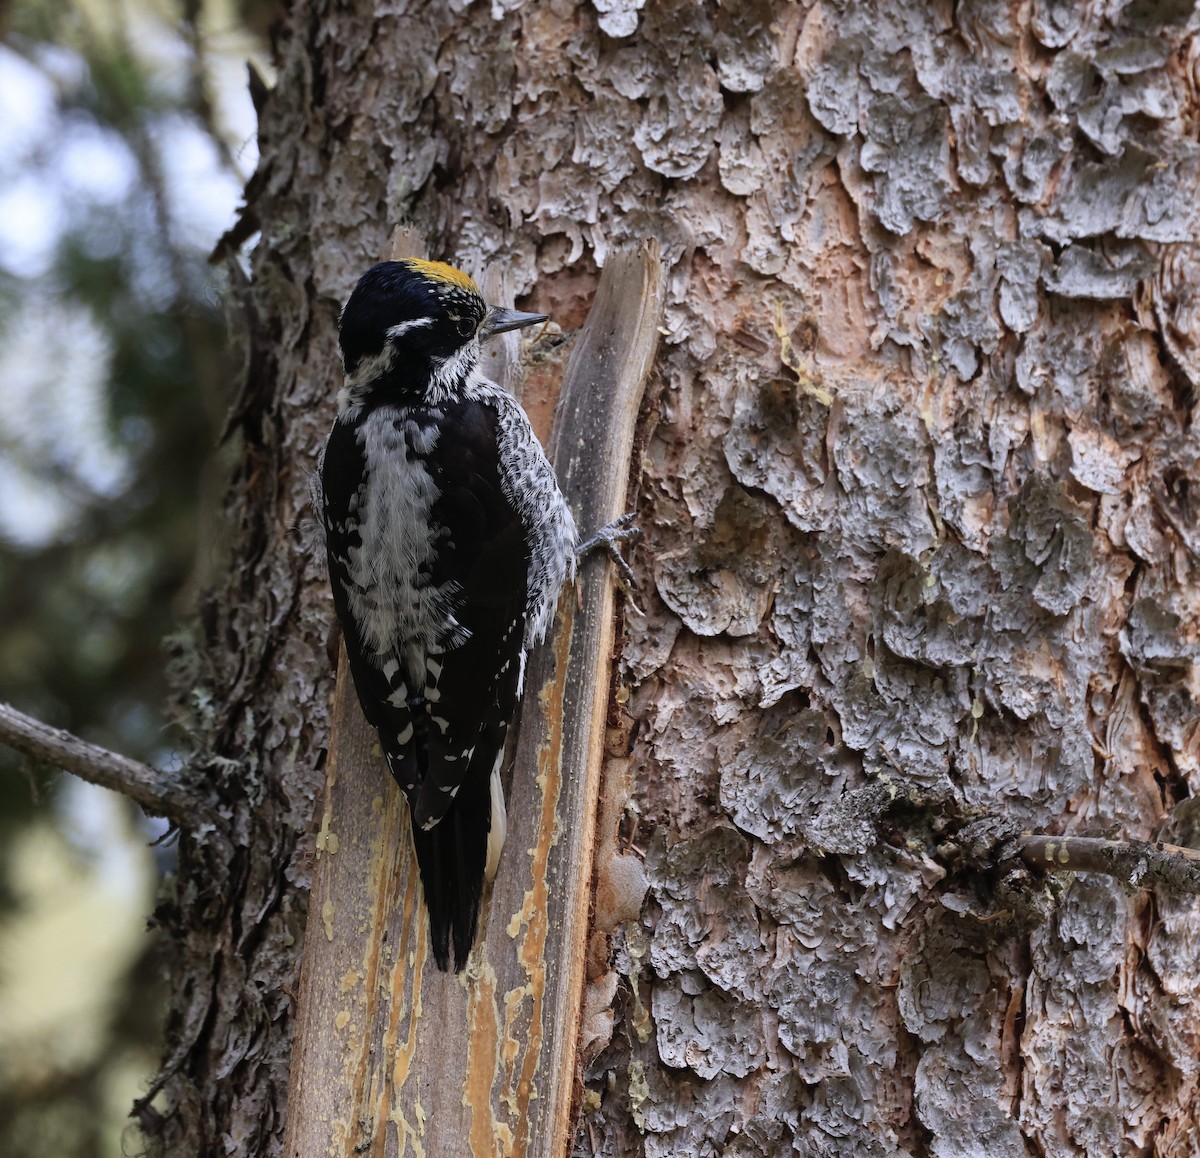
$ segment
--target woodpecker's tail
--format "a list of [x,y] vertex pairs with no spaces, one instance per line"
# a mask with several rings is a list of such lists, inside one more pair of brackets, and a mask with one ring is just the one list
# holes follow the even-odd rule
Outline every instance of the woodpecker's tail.
[[444,971],[449,968],[450,944],[453,940],[455,973],[463,970],[476,936],[489,843],[491,804],[489,785],[486,780],[481,784],[464,784],[442,819],[432,828],[427,830],[414,823],[412,827],[414,845],[423,885],[434,957],[439,968]]

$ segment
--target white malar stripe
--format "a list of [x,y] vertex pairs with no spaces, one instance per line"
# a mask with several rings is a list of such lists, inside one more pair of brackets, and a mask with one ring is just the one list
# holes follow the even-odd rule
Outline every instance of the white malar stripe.
[[485,880],[489,882],[494,880],[498,869],[500,857],[506,839],[507,829],[506,806],[500,778],[500,770],[503,760],[503,749],[497,756],[490,780],[491,812],[485,867]]
[[428,398],[437,402],[465,393],[474,388],[491,384],[479,373],[478,364],[481,355],[480,344],[477,337],[473,337],[447,358],[434,362]]

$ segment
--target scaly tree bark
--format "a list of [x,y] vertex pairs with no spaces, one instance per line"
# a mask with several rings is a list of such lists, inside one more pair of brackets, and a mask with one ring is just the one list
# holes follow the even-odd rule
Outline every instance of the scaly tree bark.
[[[237,240],[261,229],[246,289],[247,370],[233,425],[241,460],[226,499],[231,561],[176,661],[198,751],[188,774],[229,822],[230,844],[206,827],[183,833],[178,886],[158,915],[173,945],[177,993],[161,1099],[143,1115],[172,1154],[278,1153],[286,1102],[291,1000],[330,714],[329,601],[316,563],[294,531],[337,389],[336,312],[397,219],[414,222],[435,252],[475,270],[497,265],[526,304],[557,319],[566,341],[540,350],[527,390],[553,383],[611,247],[654,236],[671,270],[657,393],[644,414],[639,615],[626,619],[595,905],[579,1154],[1188,1155],[1195,1153],[1200,994],[1195,901],[1095,874],[1047,877],[1022,833],[1195,843],[1189,804],[1198,778],[1196,398],[1198,24],[1190,4],[705,3],[678,1],[457,5],[296,0],[276,33],[277,84],[260,98],[262,159]],[[640,919],[623,920],[641,867],[650,890]],[[401,1152],[389,1127],[372,1153]]]

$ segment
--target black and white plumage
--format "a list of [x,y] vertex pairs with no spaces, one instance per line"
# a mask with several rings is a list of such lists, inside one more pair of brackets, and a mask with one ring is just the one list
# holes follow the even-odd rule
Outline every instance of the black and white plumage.
[[500,774],[506,731],[521,695],[527,651],[547,632],[562,586],[575,571],[576,527],[529,421],[515,399],[479,373],[480,343],[493,334],[546,319],[487,306],[472,279],[444,263],[411,260],[378,264],[362,277],[341,315],[340,337],[345,375],[336,421],[323,450],[314,489],[325,538],[332,590],[360,703],[410,807],[413,837],[429,914],[433,954],[440,968],[448,968],[452,941],[455,969],[461,971],[474,941],[484,880],[493,876],[506,829]]

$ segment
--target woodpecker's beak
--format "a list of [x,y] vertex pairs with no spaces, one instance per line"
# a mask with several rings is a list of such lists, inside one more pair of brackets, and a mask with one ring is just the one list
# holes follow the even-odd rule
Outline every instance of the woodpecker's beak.
[[485,341],[494,335],[548,321],[547,315],[491,307],[479,330],[480,341]]

